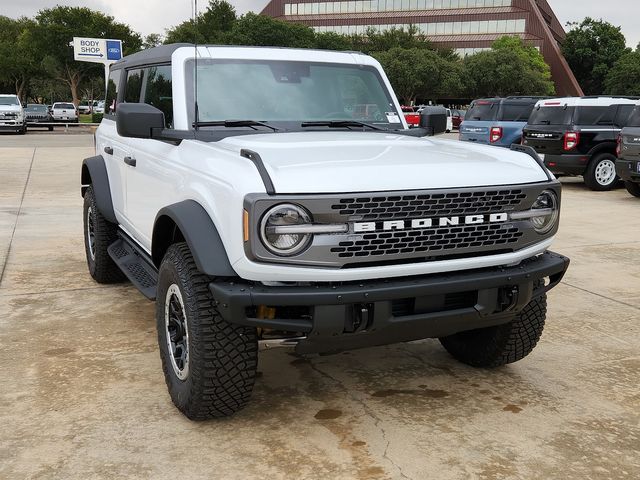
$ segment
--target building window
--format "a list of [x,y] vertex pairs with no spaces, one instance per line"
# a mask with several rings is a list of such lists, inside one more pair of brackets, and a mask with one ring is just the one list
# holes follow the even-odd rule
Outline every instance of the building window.
[[495,7],[512,6],[512,0],[343,0],[337,1],[302,3],[288,3],[284,5],[284,12],[285,16],[326,14],[347,13],[398,11],[416,11],[449,9]]

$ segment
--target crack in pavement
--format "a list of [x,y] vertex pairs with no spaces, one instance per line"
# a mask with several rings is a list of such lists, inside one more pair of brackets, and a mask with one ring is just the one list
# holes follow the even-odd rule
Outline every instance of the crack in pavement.
[[623,301],[612,298],[605,295],[600,294],[571,284],[563,280],[561,283],[562,284],[573,288],[599,297],[637,310],[640,310],[640,307],[632,304],[627,303]]
[[321,376],[330,380],[337,384],[353,401],[361,405],[365,414],[372,418],[374,421],[374,425],[380,432],[385,443],[385,446],[382,457],[394,466],[397,470],[401,477],[410,480],[414,480],[405,474],[400,466],[393,461],[388,455],[388,451],[390,444],[390,440],[388,440],[385,429],[381,426],[382,419],[368,406],[364,400],[352,393],[351,389],[347,388],[342,381],[336,378],[330,374],[322,370],[310,359],[309,364],[312,370],[316,372]]
[[10,255],[12,245],[17,227],[18,221],[21,214],[23,204],[30,178],[37,148],[38,147],[34,147],[31,159],[27,176],[22,193],[19,207],[17,211],[15,220],[9,242],[7,250],[5,259],[2,266],[2,270],[0,272],[0,287],[2,283]]

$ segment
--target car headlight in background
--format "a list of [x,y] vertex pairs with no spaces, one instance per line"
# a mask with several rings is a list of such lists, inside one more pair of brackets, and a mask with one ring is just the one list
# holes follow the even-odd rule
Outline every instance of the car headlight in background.
[[559,216],[559,205],[557,195],[551,190],[544,190],[537,198],[530,210],[522,212],[514,212],[509,215],[512,220],[529,220],[532,224],[536,232],[540,234],[545,234],[551,231],[557,224]]
[[282,204],[274,207],[267,211],[262,219],[260,227],[260,233],[263,244],[271,252],[281,256],[290,256],[300,252],[308,245],[312,237],[312,232],[305,233],[305,227],[311,224],[311,216],[304,208],[291,204]]

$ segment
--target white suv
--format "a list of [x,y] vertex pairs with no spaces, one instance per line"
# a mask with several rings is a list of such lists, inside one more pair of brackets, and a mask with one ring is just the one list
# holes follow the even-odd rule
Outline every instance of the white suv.
[[166,382],[174,404],[192,420],[230,415],[247,404],[256,377],[258,346],[292,345],[299,354],[322,353],[436,337],[454,357],[475,367],[494,367],[519,360],[531,352],[542,333],[546,312],[546,292],[561,280],[569,259],[547,251],[558,228],[560,186],[530,148],[511,151],[424,137],[446,130],[446,112],[441,108],[424,110],[420,128],[409,129],[387,78],[377,61],[363,54],[275,48],[197,46],[197,69],[194,46],[166,45],[131,55],[112,66],[108,84],[105,117],[96,133],[96,154],[82,165],[85,247],[89,271],[96,281],[106,283],[129,279],[147,298],[155,300],[159,345]]
[[0,131],[10,131],[22,134],[26,133],[27,129],[26,116],[22,105],[17,95],[11,94],[0,94]]

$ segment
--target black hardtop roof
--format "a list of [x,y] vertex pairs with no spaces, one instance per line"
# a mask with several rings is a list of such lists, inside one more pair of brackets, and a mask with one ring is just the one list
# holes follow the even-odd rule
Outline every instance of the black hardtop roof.
[[498,97],[482,98],[474,100],[472,103],[483,102],[498,104],[500,103],[517,104],[534,104],[538,101],[552,98],[554,97],[540,96],[510,96],[508,97]]
[[[151,48],[127,56],[112,65],[112,69],[130,68],[131,67],[170,62],[172,54],[178,49],[184,47],[196,47],[191,43],[174,43]],[[307,49],[286,47],[266,46],[221,45],[207,44],[198,45],[198,47],[233,48],[256,48],[275,49],[298,50],[323,51],[330,51],[321,49]],[[364,53],[356,51],[337,51],[334,53],[343,53],[364,55]]]

